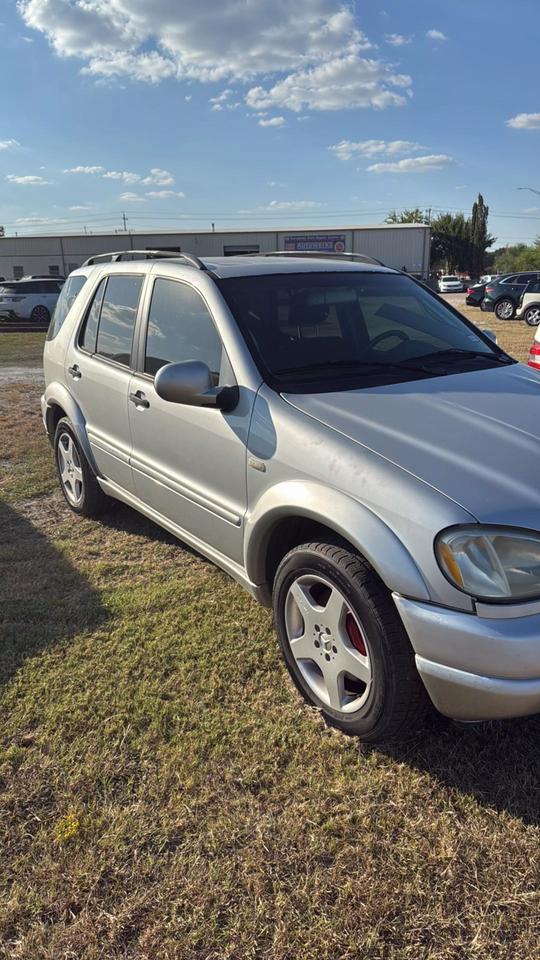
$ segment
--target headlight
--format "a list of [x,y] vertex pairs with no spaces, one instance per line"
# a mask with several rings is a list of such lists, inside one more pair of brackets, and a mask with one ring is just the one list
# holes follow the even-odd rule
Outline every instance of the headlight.
[[438,562],[444,574],[456,587],[476,598],[488,600],[524,600],[540,596],[540,534],[523,530],[503,527],[483,527],[479,525],[449,529],[440,534],[435,541],[435,551]]

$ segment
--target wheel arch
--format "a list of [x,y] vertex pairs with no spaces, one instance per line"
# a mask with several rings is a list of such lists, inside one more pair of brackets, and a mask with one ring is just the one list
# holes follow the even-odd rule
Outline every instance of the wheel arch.
[[291,548],[314,538],[322,539],[325,534],[338,535],[367,560],[388,588],[406,596],[429,600],[429,591],[419,569],[407,549],[392,530],[364,505],[340,492],[320,485],[294,481],[280,484],[264,493],[246,523],[245,550],[245,565],[250,581],[271,586],[280,561]]
[[66,388],[61,383],[54,383],[47,388],[44,397],[45,404],[44,419],[50,442],[54,443],[54,437],[59,420],[64,416],[70,420],[79,442],[94,474],[100,476],[94,459],[86,430],[86,420],[78,404]]

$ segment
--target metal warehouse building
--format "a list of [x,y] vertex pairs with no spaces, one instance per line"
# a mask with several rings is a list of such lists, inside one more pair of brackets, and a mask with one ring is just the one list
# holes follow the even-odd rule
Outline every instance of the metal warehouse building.
[[0,278],[9,279],[30,275],[66,276],[92,255],[123,249],[160,249],[177,252],[190,252],[200,256],[225,256],[246,253],[263,253],[277,250],[362,253],[374,257],[390,267],[401,269],[425,278],[429,271],[430,243],[430,227],[423,225],[412,224],[392,225],[263,230],[174,232],[69,234],[49,236],[40,235],[20,237],[8,236],[0,238]]

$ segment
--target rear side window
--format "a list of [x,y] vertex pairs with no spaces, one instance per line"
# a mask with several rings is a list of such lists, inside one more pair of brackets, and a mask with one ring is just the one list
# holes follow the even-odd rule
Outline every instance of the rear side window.
[[100,355],[121,364],[129,365],[131,356],[132,342],[138,306],[143,280],[143,276],[110,276],[107,285],[101,308],[97,340],[96,352]]
[[76,299],[86,282],[87,277],[82,275],[69,278],[66,282],[59,297],[52,317],[47,336],[47,340],[52,340],[59,332],[68,314]]
[[97,331],[103,298],[107,282],[106,278],[102,280],[97,289],[88,311],[85,324],[79,340],[79,344],[82,348],[90,353],[94,353],[96,348]]

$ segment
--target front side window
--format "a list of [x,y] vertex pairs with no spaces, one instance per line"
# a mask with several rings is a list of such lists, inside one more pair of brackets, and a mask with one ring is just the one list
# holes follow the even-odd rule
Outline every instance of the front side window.
[[157,278],[154,285],[149,315],[145,357],[145,373],[155,376],[159,369],[167,363],[199,360],[206,364],[210,370],[214,384],[219,385],[222,366],[223,350],[221,341],[209,312],[201,296],[191,287],[185,283],[162,278]]
[[83,275],[79,275],[69,278],[63,287],[56,304],[47,335],[47,339],[50,340],[57,336],[70,310],[86,282],[87,277]]
[[331,390],[344,378],[353,379],[360,385],[369,380],[408,379],[452,373],[471,368],[471,364],[488,366],[510,360],[503,352],[480,337],[474,328],[421,285],[403,275],[380,272],[336,272],[285,274],[231,278],[218,281],[222,293],[237,321],[263,375],[287,384],[309,380],[332,383]]
[[139,301],[143,280],[142,276],[120,276],[109,276],[102,303],[97,336],[96,352],[102,356],[124,365],[129,365],[131,356],[132,342]]

